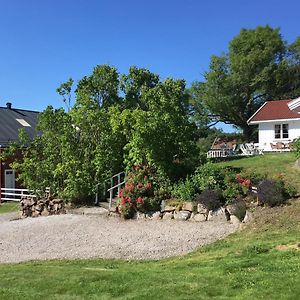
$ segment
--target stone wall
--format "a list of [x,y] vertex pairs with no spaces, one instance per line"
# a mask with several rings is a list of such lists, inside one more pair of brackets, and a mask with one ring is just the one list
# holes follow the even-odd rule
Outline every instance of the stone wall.
[[66,213],[64,201],[61,199],[56,199],[46,198],[40,199],[35,196],[29,196],[22,198],[20,202],[20,216],[21,218],[32,217],[45,216],[57,214],[64,214]]

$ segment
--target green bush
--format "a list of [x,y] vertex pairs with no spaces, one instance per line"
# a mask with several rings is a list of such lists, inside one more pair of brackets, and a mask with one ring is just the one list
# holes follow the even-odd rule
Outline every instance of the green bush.
[[160,207],[161,200],[159,192],[160,188],[160,183],[162,179],[160,176],[158,176],[154,169],[149,166],[145,165],[138,165],[133,167],[131,171],[127,173],[125,186],[120,192],[119,199],[119,203],[118,207],[121,214],[125,219],[132,218],[136,211],[146,212],[156,210]]
[[296,155],[296,156],[299,160],[300,156],[300,138],[296,138],[298,139],[293,140],[292,149],[295,151]]
[[172,197],[185,201],[193,201],[195,197],[196,192],[196,188],[194,182],[191,178],[187,177],[185,181],[180,181],[173,186]]
[[195,173],[193,176],[193,181],[196,187],[199,191],[203,191],[207,189],[212,189],[216,190],[216,189],[220,190],[224,187],[225,169],[222,167],[216,164],[209,162],[196,169]]
[[214,210],[212,211],[216,210],[221,207],[223,203],[221,199],[221,195],[219,191],[217,190],[207,189],[202,192],[202,193],[197,195],[195,199],[197,203],[201,204],[208,210],[206,211]]
[[282,184],[273,180],[266,179],[262,181],[258,184],[257,191],[258,198],[261,204],[266,205],[273,207],[284,203],[285,199],[284,194],[284,190]]

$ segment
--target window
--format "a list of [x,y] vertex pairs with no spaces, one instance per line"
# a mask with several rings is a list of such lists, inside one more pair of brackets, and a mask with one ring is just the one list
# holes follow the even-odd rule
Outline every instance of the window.
[[288,124],[275,124],[275,139],[288,139],[289,137],[289,128]]
[[15,120],[23,126],[26,127],[31,127],[31,126],[28,122],[23,119],[17,119]]

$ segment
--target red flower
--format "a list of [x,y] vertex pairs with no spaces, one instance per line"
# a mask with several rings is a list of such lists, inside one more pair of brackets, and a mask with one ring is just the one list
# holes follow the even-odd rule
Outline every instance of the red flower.
[[138,165],[137,165],[134,167],[135,171],[139,171],[140,170],[140,166]]
[[137,187],[140,188],[144,187],[143,186],[143,184],[142,183],[138,183]]
[[137,198],[137,203],[140,204],[144,203],[144,199],[140,197]]

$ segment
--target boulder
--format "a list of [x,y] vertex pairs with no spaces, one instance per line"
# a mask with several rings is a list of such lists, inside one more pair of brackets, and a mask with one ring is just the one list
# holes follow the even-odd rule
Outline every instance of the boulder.
[[148,212],[146,216],[148,219],[155,220],[160,220],[162,215],[161,216],[161,212],[159,211],[155,211],[157,212]]
[[182,206],[182,210],[192,212],[194,209],[194,203],[192,202],[184,202]]
[[240,225],[241,223],[241,222],[236,216],[232,215],[230,217],[230,223],[234,225]]
[[207,218],[208,221],[227,221],[227,218],[225,213],[225,209],[223,208],[219,208],[218,210],[214,211],[210,210],[208,213]]
[[164,209],[163,207],[163,212],[172,212],[176,210],[176,207],[174,206],[165,205]]
[[247,210],[245,214],[245,216],[242,222],[245,223],[247,223],[253,220],[253,214],[249,211]]
[[174,215],[173,217],[173,212],[165,212],[163,215],[163,220],[169,220],[173,219]]
[[191,218],[192,221],[201,222],[202,222],[206,221],[207,217],[206,214],[202,214],[198,213],[194,215],[193,218]]
[[136,219],[139,220],[145,220],[146,218],[146,217],[145,213],[139,212],[137,212],[136,215]]
[[186,210],[182,210],[177,212],[175,210],[174,215],[174,219],[184,221],[190,218],[191,214],[191,212]]
[[41,216],[48,216],[51,214],[49,212],[45,207],[41,213]]
[[230,215],[234,215],[235,216],[241,221],[244,219],[246,212],[246,205],[245,201],[241,200],[239,201],[237,201],[231,204],[226,206],[226,208]]
[[199,203],[197,206],[197,212],[201,214],[207,214],[207,210],[204,205]]

